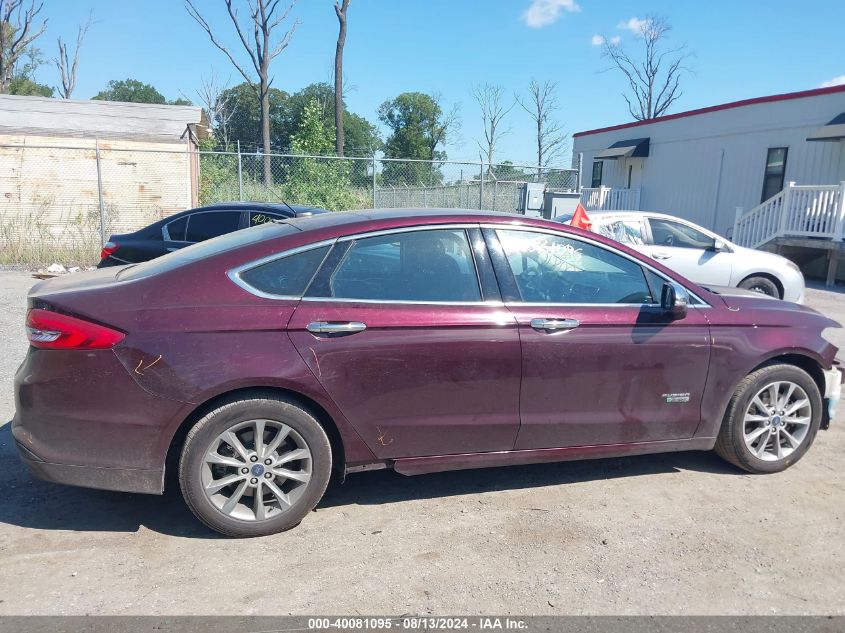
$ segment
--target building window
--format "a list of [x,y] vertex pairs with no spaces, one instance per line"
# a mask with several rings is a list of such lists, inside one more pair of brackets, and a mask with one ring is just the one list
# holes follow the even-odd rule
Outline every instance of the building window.
[[601,186],[602,180],[602,173],[603,161],[594,161],[592,167],[591,188],[597,188]]
[[761,202],[764,202],[781,191],[783,188],[787,158],[788,148],[782,147],[780,148],[769,148],[767,153]]
[[630,189],[631,187],[633,166],[629,164],[628,168],[627,181],[627,188]]

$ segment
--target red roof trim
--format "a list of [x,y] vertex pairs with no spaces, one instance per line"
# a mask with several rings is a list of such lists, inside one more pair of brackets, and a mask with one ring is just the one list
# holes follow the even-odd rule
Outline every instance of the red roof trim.
[[752,105],[810,97],[842,92],[845,92],[845,85],[839,85],[828,87],[748,99],[714,106],[667,115],[648,120],[638,121],[574,133],[573,138],[611,131],[635,127],[724,110]]

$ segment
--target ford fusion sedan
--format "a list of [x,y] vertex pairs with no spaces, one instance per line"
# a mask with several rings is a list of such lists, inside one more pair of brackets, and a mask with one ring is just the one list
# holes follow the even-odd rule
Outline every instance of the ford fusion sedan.
[[[623,243],[661,262],[671,269],[704,286],[733,287],[754,291],[768,296],[803,304],[805,285],[803,276],[797,265],[784,257],[768,252],[741,247],[702,227],[674,216],[654,212],[626,211],[599,211],[588,213],[593,223],[592,230]],[[561,222],[569,222],[569,217],[556,219]]]
[[809,308],[752,295],[712,294],[645,255],[602,236],[543,220],[468,211],[403,211],[380,210],[317,215],[247,228],[137,265],[104,269],[41,282],[30,291],[26,327],[31,348],[16,375],[16,412],[11,429],[21,457],[35,475],[54,482],[159,495],[172,468],[191,511],[212,529],[233,536],[265,535],[296,526],[320,500],[331,477],[383,467],[408,475],[448,470],[712,448],[732,464],[753,473],[775,473],[799,461],[831,419],[842,388],[836,347],[824,338],[824,330],[839,325]]
[[190,245],[245,228],[278,220],[327,212],[323,209],[283,203],[231,202],[211,205],[177,213],[132,233],[111,235],[101,250],[99,268],[143,262]]

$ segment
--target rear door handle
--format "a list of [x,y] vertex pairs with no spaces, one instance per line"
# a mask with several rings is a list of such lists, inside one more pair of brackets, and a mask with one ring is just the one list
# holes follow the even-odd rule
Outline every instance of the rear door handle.
[[571,319],[567,318],[563,319],[549,319],[538,318],[530,320],[530,325],[533,329],[543,331],[549,332],[568,331],[576,328],[580,325],[580,321],[576,319]]
[[366,324],[362,322],[348,321],[350,322],[334,322],[319,321],[306,324],[306,329],[313,334],[352,334],[364,331],[366,328]]
[[672,256],[670,255],[671,254],[658,252],[659,253],[655,253],[651,256],[655,259],[662,260],[668,259]]

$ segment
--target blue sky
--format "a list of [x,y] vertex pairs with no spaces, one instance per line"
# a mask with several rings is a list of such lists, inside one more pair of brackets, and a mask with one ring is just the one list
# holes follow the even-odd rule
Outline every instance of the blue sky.
[[[347,99],[350,109],[375,122],[379,103],[404,91],[441,92],[444,104],[460,103],[463,123],[458,142],[447,147],[449,158],[477,159],[482,130],[478,108],[468,92],[473,84],[487,82],[503,85],[509,92],[523,92],[531,77],[558,82],[561,121],[569,133],[631,120],[620,94],[625,84],[617,73],[601,71],[607,67],[593,36],[620,37],[622,45],[637,46],[635,35],[622,24],[654,13],[666,17],[674,27],[673,43],[686,43],[695,56],[690,62],[695,72],[684,81],[682,97],[672,109],[676,112],[740,99],[817,87],[834,79],[845,83],[845,57],[842,53],[842,26],[845,22],[845,2],[838,0],[681,1],[561,0],[351,0],[344,72],[352,88]],[[47,59],[55,56],[56,37],[74,38],[77,25],[93,10],[95,19],[81,53],[76,98],[88,98],[101,90],[109,79],[135,78],[155,85],[168,99],[184,94],[195,100],[200,77],[213,71],[235,85],[241,77],[187,13],[179,0],[45,0],[44,13],[49,19],[47,33],[38,43]],[[301,21],[289,48],[273,63],[274,86],[292,93],[310,83],[330,80],[337,30],[332,0],[300,0],[292,14]],[[512,131],[500,142],[497,159],[533,163],[533,139],[529,117],[516,107],[507,120]],[[222,0],[195,0],[198,7],[236,54],[241,55]],[[46,64],[36,76],[42,83],[58,84],[58,70]]]

